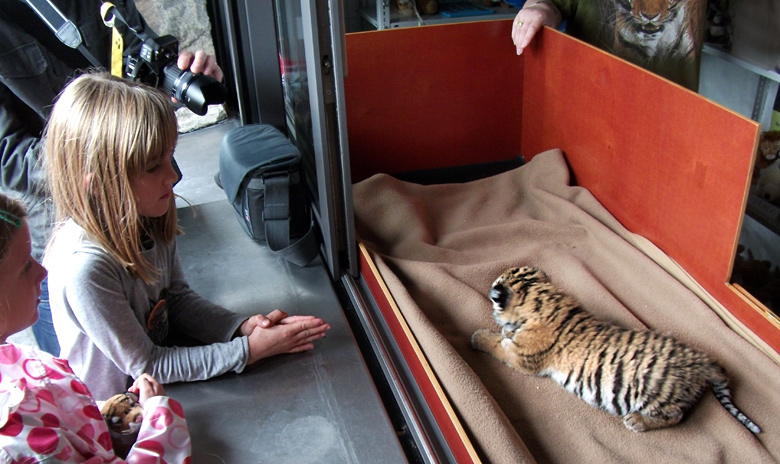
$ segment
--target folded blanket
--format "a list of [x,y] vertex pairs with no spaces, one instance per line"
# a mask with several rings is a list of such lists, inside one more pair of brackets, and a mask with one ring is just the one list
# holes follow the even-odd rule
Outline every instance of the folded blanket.
[[[467,183],[424,186],[402,182],[381,173],[353,186],[357,236],[372,252],[373,259],[482,459],[492,463],[542,462],[655,463],[775,462],[780,460],[780,366],[725,325],[721,319],[693,293],[633,245],[638,238],[624,229],[586,189],[569,185],[569,171],[561,151],[553,150],[535,156],[527,165],[493,177]],[[755,437],[729,414],[709,391],[680,425],[646,433],[629,432],[618,417],[596,410],[548,379],[522,375],[470,346],[470,335],[479,328],[496,329],[487,295],[491,282],[508,267],[531,265],[543,269],[555,284],[577,298],[593,314],[626,327],[651,327],[672,335],[714,357],[730,375],[735,404],[765,430]]]

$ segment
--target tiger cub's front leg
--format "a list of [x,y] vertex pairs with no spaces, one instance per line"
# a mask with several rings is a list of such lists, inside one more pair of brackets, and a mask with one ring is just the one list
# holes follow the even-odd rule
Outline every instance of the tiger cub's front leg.
[[473,348],[491,354],[492,356],[508,366],[526,374],[535,375],[539,372],[541,364],[539,357],[524,353],[512,338],[508,338],[501,334],[493,333],[486,329],[478,329],[472,336],[471,343]]
[[500,334],[492,332],[487,329],[479,329],[472,334],[471,344],[474,349],[488,353],[497,359],[505,363],[509,363],[505,349],[501,346],[501,342],[504,337]]

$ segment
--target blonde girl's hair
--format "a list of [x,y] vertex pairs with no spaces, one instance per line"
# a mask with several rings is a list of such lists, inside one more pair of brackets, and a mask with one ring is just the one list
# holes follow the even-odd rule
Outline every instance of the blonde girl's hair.
[[179,231],[173,195],[167,214],[157,218],[142,217],[138,213],[136,201],[128,179],[156,165],[161,157],[172,154],[178,137],[177,123],[170,99],[151,87],[112,76],[108,72],[82,74],[66,86],[53,107],[45,133],[45,159],[50,187],[60,223],[69,218],[85,230],[88,235],[127,269],[130,274],[151,284],[160,276],[160,270],[143,257],[144,239],[154,237],[171,244]]
[[20,201],[8,196],[4,194],[0,194],[0,262],[2,262],[8,252],[11,241],[22,225],[21,221],[26,215],[26,210]]

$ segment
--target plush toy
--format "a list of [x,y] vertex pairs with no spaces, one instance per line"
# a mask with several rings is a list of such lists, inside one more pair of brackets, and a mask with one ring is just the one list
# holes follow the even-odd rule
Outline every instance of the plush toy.
[[397,11],[403,16],[410,16],[415,15],[415,7],[418,14],[425,15],[435,14],[438,10],[438,0],[395,0],[394,5]]
[[709,1],[706,17],[705,42],[721,45],[725,49],[730,49],[732,44],[732,30],[731,17],[728,5],[728,2],[721,2]]
[[757,150],[754,174],[754,180],[758,179],[761,170],[767,167],[780,157],[780,131],[766,131],[761,133]]
[[410,16],[414,14],[414,9],[413,0],[395,0],[393,3],[397,11],[403,16]]
[[130,449],[136,440],[143,416],[143,408],[140,404],[138,395],[130,391],[110,397],[99,409],[108,427],[111,440],[115,453],[122,458],[126,457]]
[[780,204],[780,159],[776,159],[773,163],[761,170],[759,176],[756,188],[756,195],[766,201],[773,203]]
[[438,9],[438,0],[416,0],[416,3],[418,11],[421,14],[429,15],[437,13]]

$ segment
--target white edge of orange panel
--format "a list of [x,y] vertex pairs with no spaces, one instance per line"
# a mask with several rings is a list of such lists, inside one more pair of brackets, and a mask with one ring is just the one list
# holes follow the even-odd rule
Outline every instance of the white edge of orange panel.
[[360,251],[364,255],[372,273],[376,276],[385,298],[388,302],[393,310],[394,314],[402,328],[407,339],[412,347],[425,371],[427,377],[436,392],[457,432],[474,463],[482,463],[453,408],[415,337],[393,297],[390,291],[387,287],[372,258],[369,249],[361,242],[359,242]]

